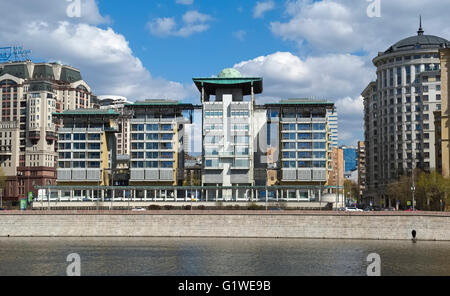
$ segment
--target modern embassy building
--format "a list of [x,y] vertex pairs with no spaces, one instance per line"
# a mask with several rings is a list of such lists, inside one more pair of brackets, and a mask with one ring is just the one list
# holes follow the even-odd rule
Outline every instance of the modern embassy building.
[[427,171],[435,169],[435,135],[434,116],[433,112],[441,110],[441,79],[439,50],[450,46],[450,42],[442,38],[425,34],[421,26],[416,35],[402,40],[393,45],[372,60],[377,69],[377,80],[369,84],[363,92],[364,102],[366,181],[365,197],[374,199],[375,204],[383,204],[387,206],[385,191],[388,185],[402,175],[410,174],[413,169],[418,168]]
[[[198,198],[204,201],[245,201],[266,198],[282,198],[288,201],[319,201],[322,193],[326,192],[334,160],[331,153],[334,139],[330,123],[337,116],[334,102],[306,99],[287,99],[276,103],[256,104],[256,96],[263,92],[263,79],[259,77],[244,77],[235,69],[225,69],[215,78],[192,78],[201,94],[201,105],[197,106],[170,100],[147,100],[124,105],[123,110],[128,115],[130,153],[129,158],[129,188],[133,200],[186,201],[188,197],[188,190],[193,190]],[[113,109],[99,109],[98,114],[90,110],[85,112],[79,111],[62,114],[65,124],[60,133],[62,150],[67,143],[73,146],[78,129],[74,114],[89,113],[88,122],[99,119],[103,124],[102,135],[108,146],[100,146],[100,169],[100,176],[110,176],[104,180],[100,177],[100,185],[112,184],[113,175],[101,172],[112,172],[117,169],[116,154],[109,149],[117,150],[115,141],[108,139],[116,137],[121,114]],[[194,109],[202,109],[202,135],[201,178],[201,186],[183,186],[185,153],[186,125],[193,123],[193,113]],[[81,176],[88,176],[89,155],[71,154],[64,150],[59,155],[67,159],[60,159],[61,166],[58,170],[58,183],[66,186],[75,181],[81,181],[80,169],[87,172]],[[88,157],[85,167],[81,168],[75,157]],[[81,194],[87,195],[92,188]],[[103,158],[108,154],[112,158]],[[343,159],[339,163],[343,168]]]

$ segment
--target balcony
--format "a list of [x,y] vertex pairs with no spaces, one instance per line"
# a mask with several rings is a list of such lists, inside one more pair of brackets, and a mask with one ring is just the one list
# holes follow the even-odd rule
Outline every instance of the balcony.
[[11,156],[12,154],[11,146],[7,146],[3,145],[1,146],[0,147],[0,156]]
[[46,140],[49,141],[55,141],[57,140],[57,136],[56,133],[52,132],[46,132]]
[[28,138],[32,141],[39,141],[40,139],[40,132],[38,131],[30,131],[29,134]]
[[219,157],[224,158],[233,158],[235,155],[236,154],[232,151],[228,152],[219,152]]

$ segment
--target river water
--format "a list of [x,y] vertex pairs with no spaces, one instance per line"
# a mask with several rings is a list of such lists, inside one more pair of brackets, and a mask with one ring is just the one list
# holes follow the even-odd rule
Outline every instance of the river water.
[[365,276],[368,264],[366,260],[369,253],[378,253],[381,258],[381,275],[450,275],[450,242],[398,241],[274,239],[227,239],[205,238],[0,238],[0,276],[19,275],[65,275],[67,266],[71,263],[65,261],[70,253],[79,253],[81,260],[81,275],[96,275],[181,276],[271,276],[322,275],[346,275]]

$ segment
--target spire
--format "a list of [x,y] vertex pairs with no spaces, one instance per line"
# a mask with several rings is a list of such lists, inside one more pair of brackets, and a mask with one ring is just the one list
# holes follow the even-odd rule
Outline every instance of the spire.
[[421,14],[420,16],[420,25],[419,29],[417,33],[419,34],[417,35],[423,35],[424,33],[424,31],[422,27],[422,23]]

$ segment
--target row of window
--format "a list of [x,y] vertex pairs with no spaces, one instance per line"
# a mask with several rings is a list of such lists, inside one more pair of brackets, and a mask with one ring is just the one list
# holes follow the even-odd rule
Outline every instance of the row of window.
[[64,169],[73,168],[100,168],[100,162],[98,161],[59,161],[58,164],[58,168]]
[[68,152],[59,152],[58,157],[59,155],[59,159],[100,159],[100,152],[91,152],[87,153],[83,152],[72,152],[74,153]]
[[173,125],[171,124],[160,124],[162,125],[156,124],[132,124],[131,126],[131,130],[134,131],[145,131],[143,130],[150,131],[172,131],[173,129]]
[[131,149],[134,150],[144,150],[144,146],[146,150],[169,150],[173,149],[173,144],[171,143],[145,143],[141,142],[143,143],[132,143],[131,145]]
[[292,152],[286,151],[282,153],[284,159],[297,159],[295,158],[304,159],[322,159],[326,158],[326,152],[324,151],[319,151],[309,152],[311,151],[305,152]]
[[283,168],[326,168],[326,161],[283,161],[282,164],[283,164]]
[[[240,168],[248,168],[250,164],[250,160],[248,159],[234,159],[231,166],[233,167]],[[206,159],[205,162],[205,167],[210,168],[222,168],[223,163],[218,160],[220,159]]]
[[154,152],[132,152],[131,157],[133,159],[144,159],[144,155],[146,159],[160,159],[158,158],[173,159],[174,157],[174,153],[172,152],[160,152],[162,153]]
[[149,133],[146,134],[142,133],[132,133],[131,138],[133,140],[141,140],[141,141],[145,139],[146,140],[166,140],[170,141],[173,140],[173,134],[167,134]]
[[[235,151],[230,151],[229,153],[233,155],[242,156],[249,155],[249,148],[247,147],[242,147],[236,146],[234,150]],[[214,156],[219,155],[219,149],[217,148],[205,148],[205,154],[208,155]]]
[[174,162],[172,161],[160,161],[162,162],[154,161],[132,161],[131,164],[131,168],[173,168],[174,166]]
[[302,140],[321,140],[326,139],[326,133],[297,133],[285,133],[282,135],[282,139],[285,140],[297,140],[295,139]]
[[284,142],[282,145],[283,149],[289,149],[294,150],[299,149],[299,150],[318,149],[326,149],[326,142],[302,142],[298,143],[294,142]]
[[324,123],[314,123],[312,124],[283,124],[282,126],[282,130],[287,131],[294,131],[298,130],[300,131],[307,130],[321,131],[326,130],[326,124]]
[[[219,144],[223,140],[223,136],[215,136],[207,135],[209,136],[205,136],[205,143],[208,144]],[[249,136],[230,136],[230,141],[239,144],[248,144],[249,142]]]
[[100,150],[100,143],[89,143],[86,145],[86,143],[59,143],[58,146],[59,150],[86,150],[86,146],[87,148],[89,150]]
[[94,134],[76,133],[70,134],[72,133],[67,133],[65,134],[59,134],[59,141],[68,141],[72,140],[77,141],[84,141],[87,139],[86,138],[91,141],[99,141],[101,138],[101,134]]

